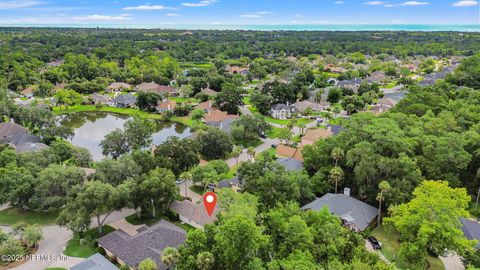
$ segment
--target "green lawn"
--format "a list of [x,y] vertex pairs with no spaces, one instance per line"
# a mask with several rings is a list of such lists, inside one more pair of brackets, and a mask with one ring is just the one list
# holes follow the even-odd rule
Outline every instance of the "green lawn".
[[282,129],[277,127],[273,127],[273,125],[270,130],[271,131],[268,131],[266,135],[270,138],[272,139],[277,138],[278,138],[279,135]]
[[[404,262],[398,260],[397,252],[398,252],[400,245],[398,238],[397,232],[389,232],[385,230],[382,225],[372,231],[371,235],[378,239],[382,243],[382,247],[381,251],[384,256],[391,262],[395,263],[395,266],[399,269],[408,269]],[[430,256],[426,258],[429,265],[428,269],[433,270],[444,270],[445,268],[441,260],[437,257],[432,257]]]
[[[68,242],[64,253],[65,255],[75,257],[86,258],[93,255],[100,251],[96,244],[96,240],[100,237],[97,228],[88,231],[83,234],[82,240],[79,235],[75,235],[73,239]],[[107,225],[104,225],[102,235],[105,235],[114,231],[115,229]]]
[[197,99],[193,98],[186,98],[176,97],[173,97],[169,98],[169,99],[176,102],[189,103],[199,103],[199,101]]
[[13,225],[19,222],[24,222],[28,224],[32,224],[47,225],[55,224],[56,219],[58,215],[58,212],[44,212],[24,211],[18,208],[11,208],[0,211],[0,224],[9,225]]
[[208,68],[212,68],[215,66],[211,63],[199,63],[183,62],[184,63],[180,63],[180,67],[183,68],[205,68],[210,69]]
[[388,83],[383,87],[391,89],[392,88],[396,86],[397,81],[392,81]]
[[248,96],[244,97],[243,98],[243,103],[246,105],[251,105],[250,97]]
[[130,223],[134,225],[141,225],[146,224],[144,225],[150,226],[156,223],[160,220],[163,219],[169,221],[174,224],[188,232],[189,230],[196,229],[188,224],[184,224],[176,218],[172,218],[165,215],[160,214],[162,213],[157,213],[157,217],[155,218],[151,217],[151,213],[149,210],[149,212],[141,214],[141,218],[139,220],[136,213],[126,217],[125,219]]
[[193,185],[189,187],[190,190],[198,194],[203,195],[206,191],[206,190],[203,186]]

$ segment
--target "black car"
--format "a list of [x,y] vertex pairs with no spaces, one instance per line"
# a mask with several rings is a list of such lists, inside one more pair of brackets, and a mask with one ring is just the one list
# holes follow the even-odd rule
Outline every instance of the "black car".
[[377,250],[381,249],[381,245],[380,244],[376,238],[372,236],[370,236],[367,238],[368,240],[372,245],[375,250]]

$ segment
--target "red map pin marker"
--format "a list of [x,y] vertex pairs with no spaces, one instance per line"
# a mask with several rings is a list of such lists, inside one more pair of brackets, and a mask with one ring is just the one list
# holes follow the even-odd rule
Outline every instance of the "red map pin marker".
[[212,216],[214,210],[217,202],[217,197],[215,193],[211,192],[206,192],[203,196],[203,200],[204,206],[207,212],[208,216]]

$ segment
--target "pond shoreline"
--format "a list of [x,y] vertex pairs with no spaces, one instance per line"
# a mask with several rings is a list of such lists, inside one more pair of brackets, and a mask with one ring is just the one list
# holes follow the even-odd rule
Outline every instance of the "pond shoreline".
[[131,116],[137,116],[141,118],[159,120],[167,122],[173,122],[182,124],[191,127],[193,123],[189,117],[171,117],[170,119],[166,119],[162,115],[155,113],[151,113],[143,111],[138,109],[128,108],[121,108],[106,106],[98,107],[94,105],[79,105],[77,106],[71,106],[66,109],[62,109],[57,106],[52,109],[53,113],[58,116],[68,114],[86,112],[101,112],[114,113]]

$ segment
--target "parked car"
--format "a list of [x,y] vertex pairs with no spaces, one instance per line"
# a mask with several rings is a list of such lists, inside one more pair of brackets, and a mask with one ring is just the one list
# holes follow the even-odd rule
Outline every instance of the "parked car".
[[264,133],[263,132],[260,136],[261,138],[266,139],[267,137],[268,136]]
[[277,145],[276,144],[272,144],[271,147],[273,148],[277,148]]
[[381,249],[381,246],[379,242],[375,237],[371,236],[370,236],[367,238],[368,240],[372,245],[375,250],[377,250]]
[[177,181],[176,179],[176,184],[179,185],[185,182],[185,179],[178,179]]
[[216,186],[214,183],[211,183],[207,185],[207,189],[213,191],[215,190]]

